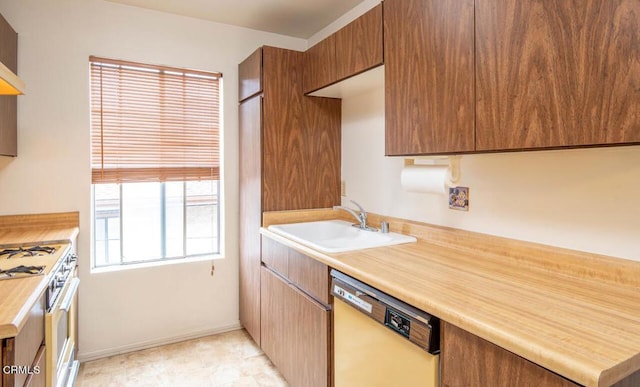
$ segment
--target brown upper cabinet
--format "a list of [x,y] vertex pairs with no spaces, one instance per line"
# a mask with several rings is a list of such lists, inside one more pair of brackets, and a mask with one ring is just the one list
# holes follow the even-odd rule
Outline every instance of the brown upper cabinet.
[[640,27],[640,2],[636,0],[587,0],[578,2],[534,0],[385,0],[384,8],[386,155],[440,154],[560,148],[640,143]]
[[377,66],[383,64],[382,11],[382,3],[375,7],[349,24],[307,50],[305,56],[304,93],[309,93],[350,77]]
[[640,142],[640,28],[640,2],[636,0],[586,0],[577,2],[534,0],[476,0],[476,29],[477,151],[580,146]]
[[308,93],[334,83],[337,79],[335,61],[336,61],[335,40],[335,34],[326,38],[307,50],[304,54],[304,73],[303,82],[304,92]]
[[451,153],[473,151],[475,142],[474,134],[474,0],[449,1],[437,0],[385,0],[384,5],[385,105],[385,152],[387,156],[402,155]]
[[239,100],[240,102],[259,93],[263,90],[262,75],[263,62],[262,61],[262,50],[258,49],[243,61],[238,67],[239,91]]
[[[0,156],[17,156],[17,96],[0,95]],[[17,34],[1,14],[0,17],[0,61],[17,75],[17,61],[18,39]]]
[[375,7],[335,33],[336,73],[338,81],[360,73],[383,63],[382,3]]

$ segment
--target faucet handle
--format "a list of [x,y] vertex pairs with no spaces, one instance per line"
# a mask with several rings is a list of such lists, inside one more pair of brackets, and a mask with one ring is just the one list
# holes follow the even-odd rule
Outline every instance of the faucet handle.
[[367,214],[363,207],[353,200],[350,200],[350,202],[354,204],[358,209],[362,217],[363,215],[366,219]]

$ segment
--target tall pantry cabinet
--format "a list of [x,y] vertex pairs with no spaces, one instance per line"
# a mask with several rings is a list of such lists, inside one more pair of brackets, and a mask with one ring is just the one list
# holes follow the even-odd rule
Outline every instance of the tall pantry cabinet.
[[262,213],[266,211],[293,210],[330,207],[340,203],[340,126],[341,110],[340,99],[305,97],[302,90],[303,70],[303,52],[264,46],[257,50],[239,65],[240,211],[240,322],[259,345],[261,341],[260,322],[260,293],[261,241],[259,231],[262,221]]

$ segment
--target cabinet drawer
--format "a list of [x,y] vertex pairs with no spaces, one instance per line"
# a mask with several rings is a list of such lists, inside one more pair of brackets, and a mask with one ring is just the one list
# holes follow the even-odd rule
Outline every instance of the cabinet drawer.
[[325,305],[329,305],[330,298],[329,275],[329,270],[328,266],[318,261],[282,244],[263,236],[262,239],[262,262],[268,267],[308,294],[319,302]]
[[289,272],[288,268],[289,256],[289,248],[266,237],[262,237],[262,253],[261,255],[263,264],[281,275],[288,278]]
[[288,277],[291,282],[309,294],[314,298],[324,304],[329,305],[330,288],[329,283],[329,270],[328,266],[293,249],[289,249]]

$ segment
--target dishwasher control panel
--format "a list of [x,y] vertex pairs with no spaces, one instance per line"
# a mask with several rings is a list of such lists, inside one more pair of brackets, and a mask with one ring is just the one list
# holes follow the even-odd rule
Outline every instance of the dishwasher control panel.
[[399,312],[387,306],[385,316],[385,325],[391,329],[399,333],[407,338],[410,338],[411,320]]

